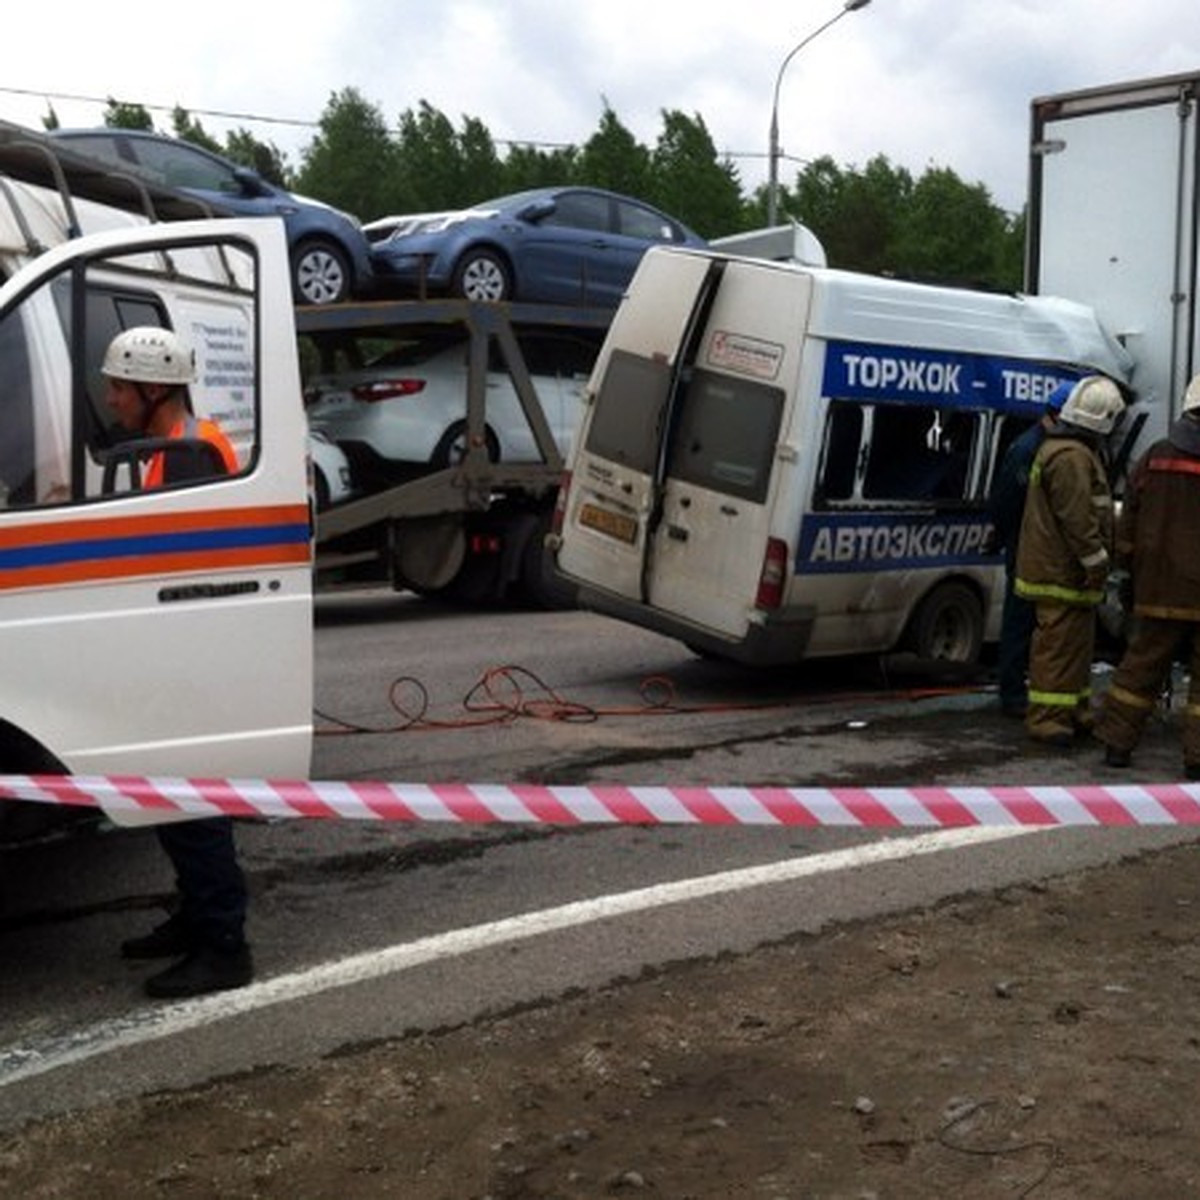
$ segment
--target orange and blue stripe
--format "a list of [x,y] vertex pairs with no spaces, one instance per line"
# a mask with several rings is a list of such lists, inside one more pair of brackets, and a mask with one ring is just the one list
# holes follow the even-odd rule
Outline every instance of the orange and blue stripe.
[[310,562],[311,554],[309,511],[306,505],[277,505],[95,519],[37,522],[0,526],[0,591],[196,572],[264,568]]

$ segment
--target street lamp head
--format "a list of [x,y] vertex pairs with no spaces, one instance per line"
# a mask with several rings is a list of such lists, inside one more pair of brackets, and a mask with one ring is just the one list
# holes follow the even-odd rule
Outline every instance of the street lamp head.
[[844,0],[843,9],[847,12],[853,12],[866,7],[872,0]]

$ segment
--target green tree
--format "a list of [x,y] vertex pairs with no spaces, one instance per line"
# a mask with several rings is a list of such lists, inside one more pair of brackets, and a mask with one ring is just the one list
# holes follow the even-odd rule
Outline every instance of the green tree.
[[741,187],[737,172],[730,164],[719,162],[716,150],[703,119],[698,115],[690,118],[676,109],[662,112],[663,128],[649,162],[650,184],[645,198],[689,225],[704,237],[714,237],[739,231],[742,227]]
[[171,120],[173,136],[206,149],[216,154],[223,154],[223,149],[219,141],[209,135],[200,122],[192,118],[188,111],[177,105],[172,109]]
[[606,101],[598,129],[584,145],[579,155],[574,182],[607,189],[635,197],[647,198],[651,192],[651,154],[619,120]]
[[988,287],[1002,286],[1000,270],[1008,221],[982,184],[967,185],[951,169],[929,167],[917,182],[903,211],[894,249],[894,270],[908,277]]
[[423,100],[416,110],[410,109],[401,114],[398,133],[395,211],[437,211],[466,207],[494,195],[496,187],[503,190],[503,171],[490,136],[479,121],[465,118],[463,133],[458,134],[449,118]]
[[831,265],[875,274],[896,272],[894,246],[897,229],[912,189],[912,178],[906,170],[894,167],[885,156],[875,156],[864,169],[838,167],[828,155],[810,162],[797,177],[795,191],[784,208],[810,228],[821,240]]
[[318,133],[305,149],[295,180],[296,189],[368,220],[382,216],[393,210],[394,183],[397,154],[381,110],[366,101],[355,88],[346,88],[330,97],[320,119]]
[[109,96],[103,116],[103,122],[106,127],[149,131],[153,131],[154,127],[153,119],[146,107],[139,103],[120,102]]
[[502,192],[509,193],[544,187],[560,186],[575,180],[578,173],[578,150],[571,146],[545,151],[532,146],[516,145],[510,148],[502,163],[503,179]]
[[289,187],[288,169],[285,157],[273,143],[263,143],[243,128],[227,133],[223,154],[231,160],[251,168],[265,179],[281,187]]

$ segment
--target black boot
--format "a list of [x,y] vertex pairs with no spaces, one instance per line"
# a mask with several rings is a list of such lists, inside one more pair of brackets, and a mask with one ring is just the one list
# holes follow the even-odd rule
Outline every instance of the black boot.
[[246,942],[227,950],[204,944],[194,947],[186,956],[163,971],[146,980],[144,987],[147,994],[155,998],[182,998],[242,987],[253,980],[253,963],[249,947]]
[[174,915],[151,930],[148,934],[128,939],[121,943],[120,952],[123,958],[139,960],[181,956],[188,953],[194,947],[194,940],[190,930],[180,916]]

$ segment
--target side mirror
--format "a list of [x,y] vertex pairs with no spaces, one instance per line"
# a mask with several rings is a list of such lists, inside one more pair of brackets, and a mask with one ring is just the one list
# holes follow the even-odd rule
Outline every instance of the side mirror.
[[557,205],[553,199],[545,198],[530,203],[516,213],[518,220],[531,224],[543,220],[555,212]]
[[250,197],[256,197],[266,194],[266,188],[262,177],[254,170],[244,167],[235,167],[233,175],[243,195]]

